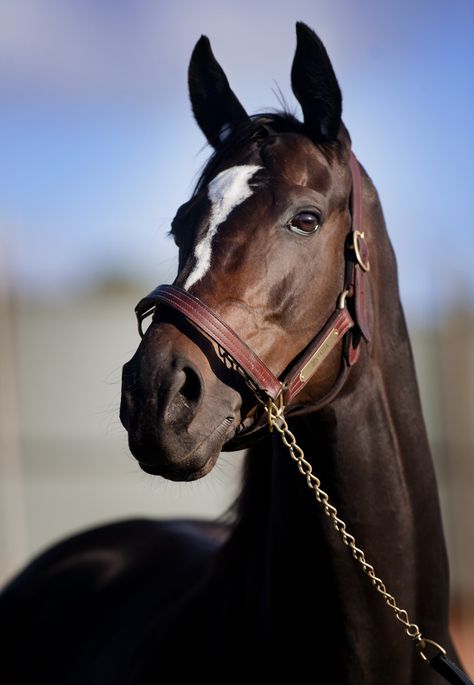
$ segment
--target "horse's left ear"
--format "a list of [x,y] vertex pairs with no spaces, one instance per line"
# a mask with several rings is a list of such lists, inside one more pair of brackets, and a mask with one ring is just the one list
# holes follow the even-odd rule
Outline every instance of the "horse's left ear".
[[248,116],[243,107],[231,89],[226,76],[213,54],[209,40],[206,36],[201,36],[193,51],[188,71],[188,79],[191,104],[196,121],[211,145],[216,148],[237,123],[247,120]]
[[315,33],[303,22],[296,23],[297,45],[291,73],[292,89],[302,108],[304,117],[304,122],[310,136],[316,143],[335,141],[341,123],[342,103],[342,95],[332,66],[327,53],[322,43]]

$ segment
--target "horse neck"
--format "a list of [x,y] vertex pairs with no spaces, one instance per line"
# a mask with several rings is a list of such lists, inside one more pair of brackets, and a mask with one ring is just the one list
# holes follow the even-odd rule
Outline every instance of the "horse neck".
[[[332,502],[390,592],[429,638],[447,643],[448,573],[436,484],[421,410],[410,345],[394,279],[390,293],[372,297],[378,328],[371,347],[364,348],[362,358],[342,394],[326,409],[310,416],[290,421],[290,426]],[[415,650],[403,633],[403,628],[356,564],[317,502],[277,434],[251,449],[247,457],[247,474],[241,500],[241,516],[234,539],[239,549],[244,538],[249,552],[245,573],[249,606],[254,613],[253,621],[261,635],[283,642],[309,618],[314,623],[307,638],[316,641],[320,652],[335,658],[341,682],[381,682],[381,670],[386,683],[432,682],[428,668],[417,669]],[[345,671],[351,663],[351,677]]]

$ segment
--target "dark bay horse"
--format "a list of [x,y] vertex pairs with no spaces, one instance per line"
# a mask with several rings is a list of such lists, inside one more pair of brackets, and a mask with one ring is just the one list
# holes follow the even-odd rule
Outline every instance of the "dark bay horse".
[[[146,299],[137,312],[155,314],[134,357],[124,367],[121,419],[129,434],[130,449],[145,471],[179,481],[205,476],[223,450],[248,446],[244,479],[231,523],[130,521],[96,529],[63,542],[36,560],[6,588],[0,601],[0,673],[3,684],[148,684],[195,675],[222,681],[255,674],[309,676],[313,682],[359,685],[424,685],[444,682],[420,658],[400,623],[356,563],[307,488],[279,435],[265,428],[265,412],[231,353],[164,298],[184,293],[182,307],[207,307],[215,315],[234,331],[269,370],[268,378],[285,378],[296,363],[298,392],[285,395],[288,425],[355,538],[392,594],[428,637],[453,652],[448,633],[448,569],[435,480],[420,404],[411,351],[398,292],[396,265],[374,184],[352,155],[350,137],[341,120],[341,92],[323,44],[309,28],[299,23],[291,83],[304,115],[303,124],[287,113],[248,116],[231,89],[204,36],[196,43],[189,69],[190,96],[195,118],[214,150],[189,202],[179,209],[171,229],[179,250],[179,271],[173,288]],[[334,316],[346,326],[335,334],[326,324]],[[365,233],[353,231],[356,220]]]

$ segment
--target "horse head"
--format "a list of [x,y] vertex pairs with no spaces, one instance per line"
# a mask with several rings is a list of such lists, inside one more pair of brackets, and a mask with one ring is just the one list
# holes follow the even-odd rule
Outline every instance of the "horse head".
[[[292,87],[304,114],[303,124],[287,113],[248,116],[232,90],[205,37],[201,37],[193,52],[189,68],[190,99],[196,120],[214,150],[189,201],[179,208],[170,231],[179,249],[179,269],[174,285],[204,303],[252,349],[276,377],[281,377],[302,354],[333,313],[345,287],[347,239],[351,229],[351,142],[341,118],[341,93],[326,50],[316,35],[305,24],[297,24],[297,45],[291,73]],[[236,438],[258,421],[254,395],[232,365],[223,363],[214,343],[174,309],[160,304],[133,358],[124,366],[121,419],[128,432],[131,451],[144,471],[177,480],[195,480],[210,471],[222,449],[233,449],[241,444]],[[326,395],[334,385],[340,371],[343,339],[333,346],[318,369],[298,395],[298,407]]]

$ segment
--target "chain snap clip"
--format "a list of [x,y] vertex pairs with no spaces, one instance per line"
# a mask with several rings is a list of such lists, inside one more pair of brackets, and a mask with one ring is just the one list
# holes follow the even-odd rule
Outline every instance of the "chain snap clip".
[[437,651],[437,653],[442,653],[445,657],[447,654],[446,650],[438,643],[432,640],[425,638],[421,637],[416,645],[416,647],[421,658],[424,662],[428,662],[431,660],[426,656],[425,652],[427,645],[434,647]]

